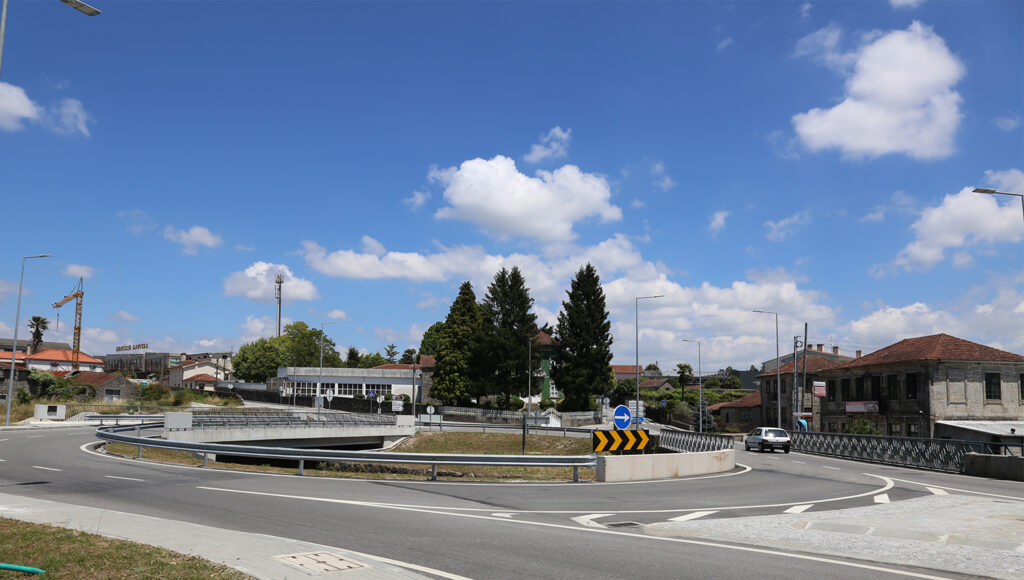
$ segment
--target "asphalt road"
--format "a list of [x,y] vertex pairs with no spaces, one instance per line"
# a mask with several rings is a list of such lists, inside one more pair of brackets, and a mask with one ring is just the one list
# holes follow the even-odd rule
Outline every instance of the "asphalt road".
[[0,431],[0,492],[309,541],[404,561],[471,578],[560,578],[687,577],[713,578],[822,576],[830,578],[858,578],[925,573],[929,571],[693,540],[644,535],[638,525],[680,519],[719,518],[842,509],[945,493],[1024,499],[1021,484],[867,464],[806,455],[737,451],[737,470],[719,476],[626,484],[503,484],[373,481],[250,474],[154,464],[90,454],[82,448],[95,440],[92,428]]

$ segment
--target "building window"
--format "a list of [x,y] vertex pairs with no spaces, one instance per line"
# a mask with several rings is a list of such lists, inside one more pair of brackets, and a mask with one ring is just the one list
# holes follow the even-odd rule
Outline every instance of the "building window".
[[889,435],[898,437],[902,435],[902,425],[898,423],[889,423]]
[[917,373],[907,373],[905,376],[905,381],[906,397],[908,400],[917,399],[917,391],[918,387],[917,382]]
[[1000,373],[985,373],[984,377],[985,383],[985,396],[986,400],[1001,400],[1001,388]]
[[338,394],[346,396],[351,396],[362,393],[362,384],[346,384],[344,383],[339,385],[339,389]]
[[368,396],[370,391],[373,391],[377,397],[378,396],[392,393],[392,385],[388,384],[367,384],[366,387]]
[[857,377],[855,380],[855,401],[865,401],[865,384],[864,377]]
[[887,398],[890,400],[895,401],[899,399],[899,394],[898,379],[897,375],[886,375]]
[[829,401],[836,401],[836,387],[835,380],[826,380],[826,399]]
[[827,428],[828,432],[837,432],[837,424],[834,422],[829,422]]
[[877,401],[881,399],[881,375],[870,377],[871,381],[871,393],[870,400]]
[[913,423],[908,424],[908,437],[920,437],[920,425]]
[[845,378],[841,380],[842,401],[852,401],[850,385],[850,378]]
[[754,417],[753,416],[753,410],[748,408],[740,409],[740,421],[752,421]]

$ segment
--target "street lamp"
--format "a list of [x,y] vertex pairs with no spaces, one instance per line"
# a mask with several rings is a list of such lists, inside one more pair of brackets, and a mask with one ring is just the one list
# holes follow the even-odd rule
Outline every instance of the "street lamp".
[[1015,193],[1003,192],[988,188],[975,188],[973,192],[986,194],[1016,196],[1021,198],[1022,206],[1022,213],[1024,213],[1024,194]]
[[781,363],[779,349],[779,338],[778,313],[769,311],[759,310],[752,310],[756,313],[766,313],[775,315],[776,337],[776,344],[777,356],[776,360],[777,380],[776,388],[777,394],[777,427],[782,429],[781,408]]
[[[3,0],[0,10],[0,70],[2,70],[2,62],[6,23],[6,19],[8,0]],[[98,9],[78,0],[62,0],[62,2],[89,16],[94,16],[102,13]]]
[[324,326],[327,324],[337,324],[337,321],[326,321],[321,323],[321,332],[319,350],[319,375],[316,392],[316,400],[318,401],[321,396],[322,370],[323,370],[323,353],[324,331]]
[[[699,393],[698,416],[699,414],[699,432],[703,433],[703,418],[704,412],[703,408],[702,385],[702,374],[701,351],[701,340],[680,339],[683,341],[698,344],[698,371]],[[685,390],[685,385],[683,387]]]
[[[11,362],[10,372],[8,378],[8,385],[6,407],[6,426],[10,426],[11,411],[13,400],[13,386],[15,378],[16,366],[16,352],[18,327],[20,322],[20,306],[23,284],[25,265],[26,260],[37,258],[47,258],[52,256],[51,253],[24,257],[23,256],[19,281],[19,285],[13,338]],[[6,10],[6,1],[4,7]]]
[[654,296],[635,297],[635,334],[636,358],[635,362],[636,384],[636,392],[635,423],[634,429],[639,429],[640,409],[639,384],[640,384],[639,375],[639,339],[638,314],[639,300],[646,299],[652,299],[664,297],[664,295],[654,295]]

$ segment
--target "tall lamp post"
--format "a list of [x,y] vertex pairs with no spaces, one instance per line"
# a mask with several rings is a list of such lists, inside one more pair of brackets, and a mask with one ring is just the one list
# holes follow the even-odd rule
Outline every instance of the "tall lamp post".
[[[2,71],[2,62],[6,23],[6,19],[8,0],[3,0],[0,10],[0,71]],[[64,3],[89,16],[94,16],[102,13],[98,9],[78,0],[60,0]]]
[[1024,194],[1017,193],[1003,192],[988,188],[975,188],[973,192],[986,194],[997,195],[1004,195],[1020,197],[1022,204],[1022,213],[1024,213]]
[[699,432],[703,433],[703,418],[704,412],[703,408],[702,385],[702,374],[701,351],[701,340],[680,339],[683,341],[698,344],[698,371],[699,393],[698,416],[699,414]]
[[324,331],[324,326],[327,324],[337,324],[337,321],[326,321],[321,323],[321,330],[319,354],[319,375],[317,385],[315,402],[321,397],[321,389],[323,365],[323,353]]
[[[20,306],[23,284],[25,266],[25,262],[29,259],[52,257],[51,253],[31,256],[23,257],[22,262],[19,280],[18,295],[14,328],[10,372],[8,378],[8,384],[6,404],[6,412],[5,425],[10,426],[11,411],[13,400],[13,387],[16,371],[16,352],[18,329],[20,322]],[[6,9],[6,0],[4,3],[4,9]]]
[[638,314],[639,300],[646,299],[652,299],[664,297],[664,295],[654,295],[654,296],[635,297],[635,338],[636,354],[635,367],[636,379],[635,418],[634,429],[639,429],[640,417],[639,376],[639,337]]
[[776,346],[777,356],[776,360],[777,380],[776,388],[777,394],[777,427],[782,429],[781,408],[781,363],[779,349],[779,338],[778,313],[769,311],[759,310],[752,310],[756,313],[766,313],[775,315],[776,339]]

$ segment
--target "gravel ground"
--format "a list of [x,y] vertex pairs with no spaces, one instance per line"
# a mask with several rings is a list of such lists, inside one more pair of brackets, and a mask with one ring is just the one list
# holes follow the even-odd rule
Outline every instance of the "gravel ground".
[[852,558],[882,563],[905,565],[937,570],[1012,580],[1024,579],[1024,502],[961,496],[931,496],[888,504],[842,510],[701,521],[665,522],[646,526],[644,532],[653,535],[709,539],[814,554]]

